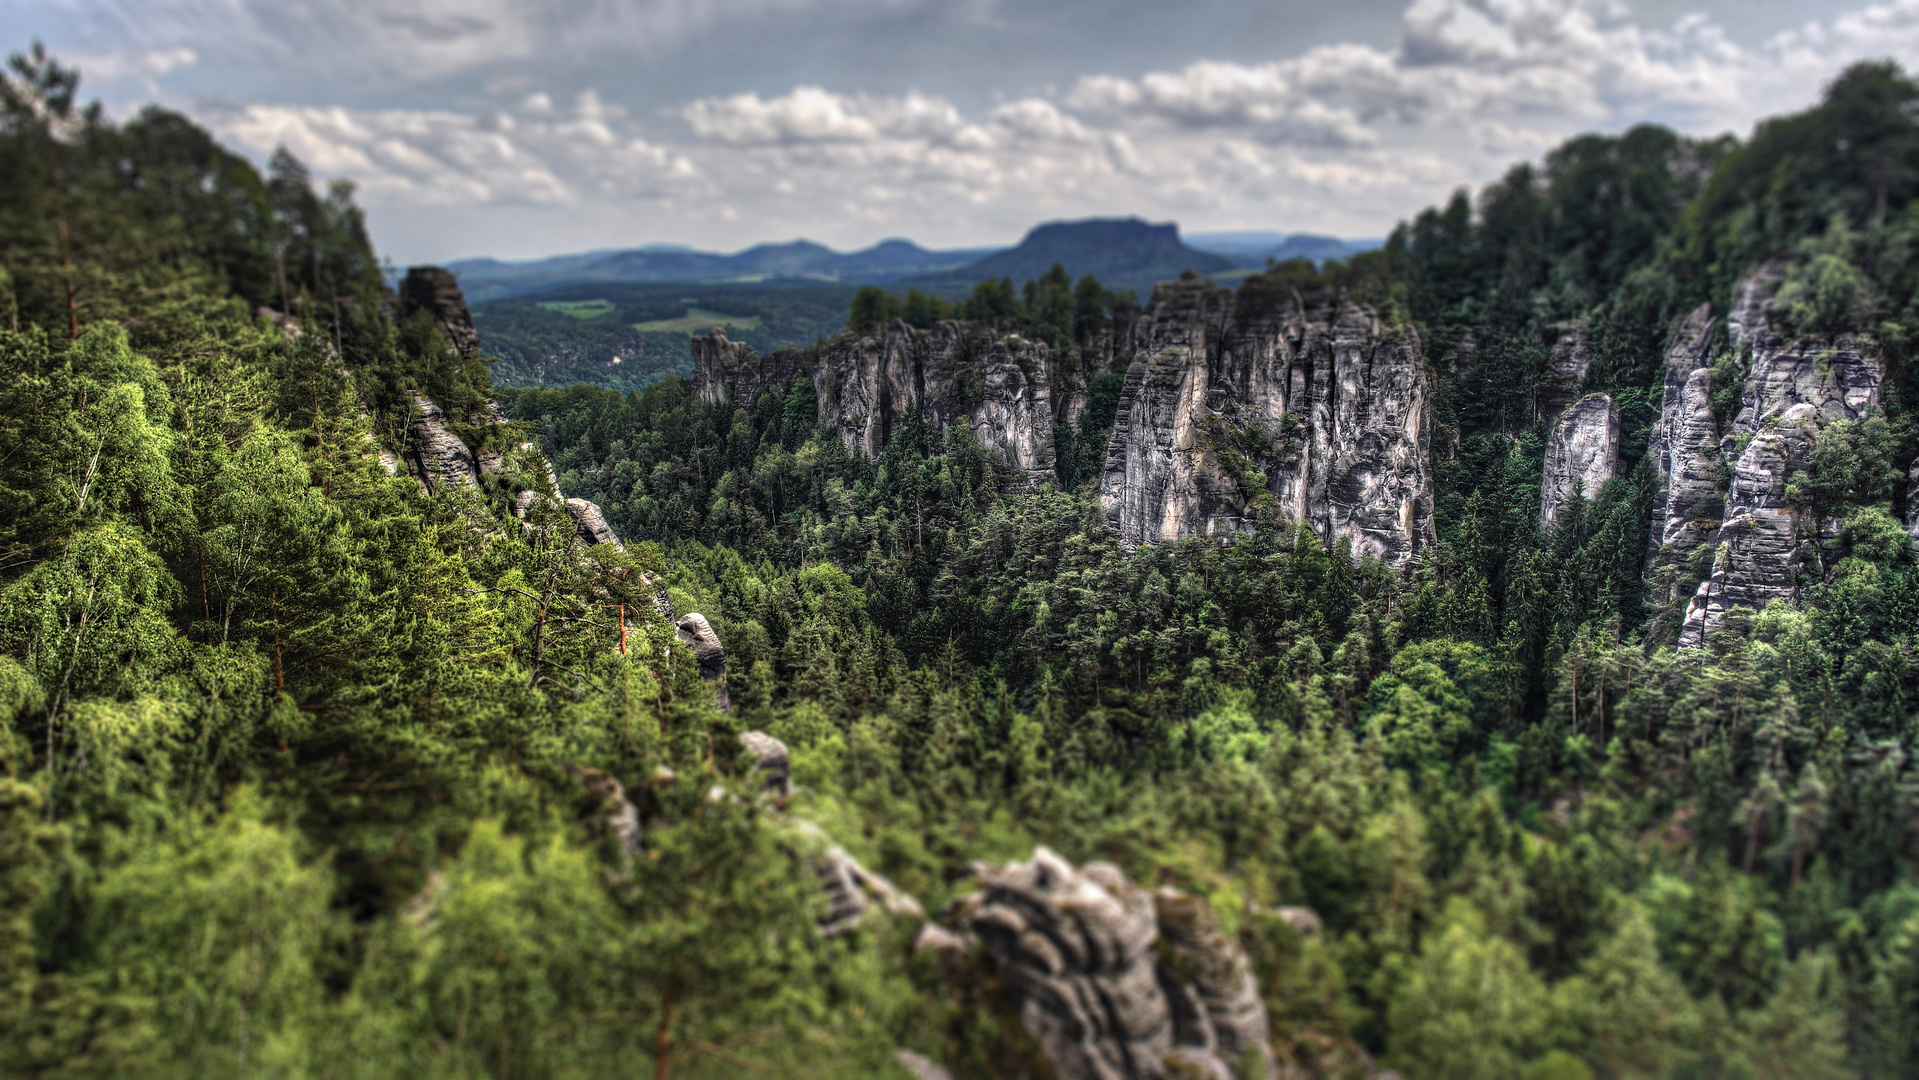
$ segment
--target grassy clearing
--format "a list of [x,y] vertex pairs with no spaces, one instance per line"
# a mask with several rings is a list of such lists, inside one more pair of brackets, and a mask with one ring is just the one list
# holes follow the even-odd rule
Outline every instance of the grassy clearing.
[[594,319],[608,314],[615,310],[615,305],[603,298],[583,301],[544,301],[537,304],[540,308],[583,320]]
[[735,330],[755,330],[760,328],[762,320],[757,316],[737,316],[692,306],[681,317],[635,324],[635,328],[642,331],[687,333],[693,334],[716,328]]

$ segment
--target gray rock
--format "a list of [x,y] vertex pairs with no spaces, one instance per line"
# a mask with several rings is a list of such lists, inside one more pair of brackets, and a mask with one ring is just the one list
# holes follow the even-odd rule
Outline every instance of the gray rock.
[[676,630],[678,640],[692,650],[698,662],[702,677],[715,684],[718,709],[724,712],[731,708],[725,680],[726,669],[724,648],[707,619],[699,613],[689,613],[677,621]]
[[1729,608],[1758,609],[1773,601],[1796,599],[1802,572],[1817,561],[1823,523],[1806,520],[1784,496],[1792,475],[1803,468],[1820,426],[1839,420],[1861,421],[1878,409],[1886,370],[1882,357],[1853,334],[1782,339],[1767,320],[1767,311],[1781,275],[1778,266],[1769,266],[1741,281],[1727,322],[1734,349],[1747,362],[1738,411],[1719,443],[1718,454],[1731,468],[1723,518],[1711,535],[1716,547],[1711,574],[1688,603],[1680,635],[1681,646],[1699,646]]
[[411,394],[414,405],[414,418],[409,427],[411,457],[416,476],[431,494],[477,485],[480,479],[473,453],[462,439],[449,429],[444,411],[423,394],[415,391]]
[[952,1074],[946,1068],[926,1057],[911,1050],[901,1049],[896,1051],[895,1058],[902,1068],[915,1080],[952,1080]]
[[[1710,398],[1711,383],[1710,366],[1714,324],[1711,304],[1701,304],[1674,329],[1666,354],[1661,412],[1650,439],[1649,454],[1662,489],[1654,514],[1647,571],[1669,566],[1675,574],[1701,545],[1710,542],[1724,515],[1723,495],[1718,486],[1719,455],[1718,436]],[[1669,602],[1676,598],[1669,593],[1662,600]]]
[[444,337],[450,353],[459,356],[477,355],[480,340],[472,322],[471,314],[454,274],[438,266],[411,267],[400,285],[399,296],[401,318],[410,318],[416,311],[428,311]]
[[936,424],[967,422],[983,447],[999,452],[1008,469],[1034,483],[1044,480],[1054,469],[1052,426],[1056,419],[1051,392],[1050,350],[1015,335],[995,339],[967,324],[947,321],[923,332],[896,320],[870,336],[843,335],[820,349],[780,351],[761,358],[750,346],[731,342],[719,330],[693,339],[694,389],[707,402],[745,407],[762,391],[782,389],[798,376],[813,378],[818,402],[817,421],[836,430],[849,451],[874,459],[898,425],[915,412]]
[[1619,454],[1620,414],[1610,395],[1594,393],[1565,408],[1554,423],[1545,452],[1540,513],[1541,528],[1548,529],[1554,525],[1560,508],[1576,494],[1589,500],[1597,496],[1604,484],[1616,475]]
[[1585,337],[1585,327],[1583,321],[1572,321],[1555,326],[1557,335],[1544,372],[1536,391],[1536,414],[1538,419],[1551,421],[1560,416],[1566,408],[1579,398],[1579,389],[1590,363],[1591,351]]
[[1254,302],[1196,280],[1161,286],[1135,333],[1135,358],[1127,376],[1102,478],[1101,501],[1124,542],[1143,543],[1249,531],[1262,505],[1309,524],[1328,543],[1347,538],[1356,556],[1372,555],[1401,566],[1432,541],[1431,383],[1413,332],[1387,327],[1368,309],[1327,292]]
[[[975,867],[979,888],[948,906],[947,921],[961,924],[981,941],[1007,986],[1017,995],[1020,1018],[1063,1080],[1137,1078],[1156,1080],[1178,1076],[1232,1076],[1223,1054],[1229,1046],[1264,1046],[1265,1017],[1254,987],[1251,1015],[1246,1010],[1250,971],[1243,954],[1221,934],[1201,901],[1172,892],[1157,901],[1109,863],[1092,863],[1078,869],[1042,846],[1027,863]],[[1161,968],[1156,955],[1162,908],[1177,926],[1167,937],[1178,968]]]
[[1237,1063],[1250,1054],[1260,1062],[1260,1075],[1271,1076],[1277,1067],[1269,1037],[1267,1013],[1247,955],[1241,946],[1222,932],[1213,911],[1204,899],[1176,889],[1160,888],[1154,895],[1161,936],[1171,947],[1190,998],[1198,1004],[1194,1027],[1204,1032],[1204,1038],[1181,1038],[1176,1041],[1212,1051],[1220,1063]]
[[827,911],[818,924],[826,937],[841,936],[857,925],[873,910],[880,910],[897,917],[924,919],[924,910],[916,899],[896,887],[884,877],[868,870],[841,847],[831,846],[815,860],[814,867],[828,902]]
[[591,501],[578,498],[569,498],[564,501],[565,510],[576,526],[582,540],[589,544],[611,544],[623,548],[617,535],[606,522],[600,507]]
[[778,798],[792,795],[789,749],[782,741],[757,731],[748,731],[739,737],[745,750],[754,760],[754,772],[761,775],[764,790]]

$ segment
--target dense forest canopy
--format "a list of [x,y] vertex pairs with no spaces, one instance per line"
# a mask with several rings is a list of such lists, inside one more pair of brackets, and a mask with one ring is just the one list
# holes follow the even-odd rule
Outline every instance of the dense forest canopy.
[[[1048,848],[1202,900],[1247,959],[1287,1075],[1459,1077],[1919,1077],[1918,599],[1906,478],[1918,447],[1907,375],[1919,265],[1919,86],[1890,65],[1853,68],[1808,112],[1763,123],[1749,141],[1687,139],[1655,127],[1577,139],[1482,191],[1414,215],[1381,250],[1331,264],[1283,263],[1245,281],[1237,306],[1336,293],[1417,334],[1435,381],[1435,544],[1402,570],[1328,542],[1271,505],[1239,539],[1122,545],[1096,490],[1143,311],[1091,278],[984,282],[964,303],[863,291],[848,300],[851,333],[964,318],[968,334],[1025,336],[1088,376],[1086,409],[1054,432],[1054,476],[1020,484],[968,426],[907,417],[871,460],[819,423],[822,388],[803,376],[746,401],[713,404],[675,374],[643,387],[501,388],[440,309],[387,290],[347,184],[323,190],[283,151],[264,174],[181,116],[152,107],[120,123],[81,103],[77,75],[37,48],[9,62],[0,128],[0,920],[0,1070],[10,1075],[903,1075],[902,1048],[964,1076],[1054,1076],[999,972],[981,957],[930,956],[904,906],[829,935],[814,860],[840,847],[934,915],[970,894],[977,870]],[[1719,312],[1706,421],[1730,431],[1750,359],[1723,345],[1729,295],[1760,267],[1777,276],[1772,323],[1807,340],[1868,340],[1885,358],[1883,405],[1863,421],[1828,423],[1793,472],[1788,496],[1821,531],[1797,601],[1728,611],[1699,647],[1677,648],[1683,606],[1715,569],[1712,552],[1649,579],[1648,525],[1662,484],[1645,449],[1661,412],[1668,338],[1702,301]],[[1593,352],[1581,386],[1618,404],[1623,468],[1541,527],[1548,365],[1575,320]],[[724,646],[729,712],[665,615],[700,611]],[[794,793],[758,799],[751,731],[788,747]],[[559,498],[590,498],[623,543],[591,543]],[[428,458],[476,462],[470,484],[447,483]]]

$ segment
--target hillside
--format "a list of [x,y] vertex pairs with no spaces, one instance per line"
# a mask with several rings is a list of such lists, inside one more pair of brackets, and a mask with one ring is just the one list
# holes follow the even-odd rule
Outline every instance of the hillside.
[[905,240],[892,239],[857,252],[842,253],[808,241],[759,245],[728,256],[676,246],[651,246],[631,250],[588,253],[517,262],[488,259],[461,260],[448,264],[473,302],[536,294],[567,286],[661,283],[709,284],[791,280],[801,282],[890,283],[909,275],[957,268],[987,253],[978,249],[931,251]]
[[[117,122],[81,103],[74,74],[39,51],[15,57],[0,122],[0,824],[0,1073],[8,1076],[1326,1078],[1919,1077],[1919,435],[1910,343],[1919,339],[1919,84],[1893,66],[1856,66],[1806,112],[1766,122],[1747,139],[1692,140],[1654,126],[1574,139],[1480,191],[1411,215],[1377,251],[1276,265],[1227,290],[1181,265],[1138,302],[1124,274],[1193,259],[1172,229],[1130,221],[1042,227],[959,304],[832,285],[782,315],[747,291],[587,282],[514,303],[558,325],[687,334],[692,367],[639,388],[502,386],[456,274],[415,266],[388,288],[348,186],[323,189],[285,152],[264,173],[164,109]],[[1098,267],[1067,261],[1116,237],[1135,257]],[[775,322],[850,328],[754,343]]]

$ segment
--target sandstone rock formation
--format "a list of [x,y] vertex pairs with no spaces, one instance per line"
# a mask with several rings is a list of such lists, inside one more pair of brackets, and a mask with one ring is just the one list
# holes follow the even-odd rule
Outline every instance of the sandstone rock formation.
[[1161,975],[1175,1005],[1176,1043],[1205,1050],[1225,1064],[1237,1063],[1250,1054],[1261,1062],[1260,1072],[1271,1075],[1275,1067],[1265,1008],[1246,953],[1223,933],[1210,906],[1200,897],[1164,886],[1153,893],[1161,936],[1169,944],[1178,968],[1176,983]]
[[1539,419],[1550,421],[1560,416],[1567,407],[1579,398],[1579,389],[1590,363],[1591,351],[1585,337],[1585,325],[1578,320],[1556,326],[1557,335],[1544,372],[1535,393],[1536,413]]
[[1719,463],[1718,436],[1711,404],[1711,348],[1714,336],[1714,315],[1710,304],[1703,304],[1686,317],[1673,332],[1666,354],[1661,411],[1650,440],[1649,454],[1662,489],[1654,512],[1648,567],[1683,568],[1697,549],[1712,538],[1724,514],[1723,497],[1717,482]]
[[449,428],[444,410],[416,390],[412,393],[414,417],[408,428],[410,461],[416,476],[431,494],[478,485],[479,471],[473,453],[463,440]]
[[707,619],[700,613],[689,613],[677,621],[676,630],[678,640],[692,650],[698,661],[702,677],[715,684],[718,708],[724,712],[731,708],[725,680],[726,670],[724,648]]
[[1589,500],[1597,496],[1602,486],[1617,474],[1621,418],[1611,396],[1594,393],[1563,409],[1552,428],[1545,453],[1540,514],[1541,529],[1549,529],[1555,522],[1560,508],[1577,493]]
[[708,402],[747,405],[763,390],[784,388],[795,376],[814,379],[819,423],[836,429],[848,450],[874,459],[894,431],[915,412],[936,424],[967,421],[983,446],[999,452],[1009,468],[1035,482],[1050,475],[1054,466],[1052,426],[1055,419],[1049,374],[1050,350],[1013,334],[996,338],[964,323],[944,322],[921,332],[896,319],[872,336],[844,335],[822,348],[782,351],[761,358],[750,346],[729,341],[719,330],[693,340],[695,392]]
[[1162,286],[1135,332],[1135,357],[1127,376],[1102,478],[1101,501],[1125,543],[1142,543],[1250,530],[1256,510],[1267,505],[1308,524],[1328,542],[1350,539],[1353,551],[1402,566],[1432,541],[1430,439],[1432,386],[1413,332],[1385,326],[1372,311],[1334,294],[1238,296],[1195,279]]
[[786,797],[792,794],[790,771],[790,754],[788,748],[781,740],[757,731],[742,733],[740,740],[747,753],[754,761],[754,771],[761,779],[763,790],[777,797]]
[[[975,867],[980,888],[951,904],[945,916],[978,937],[1018,1001],[1020,1019],[1063,1080],[1156,1080],[1185,1075],[1231,1077],[1229,1062],[1248,1050],[1271,1065],[1265,1018],[1243,951],[1218,930],[1202,901],[1171,892],[1156,898],[1130,881],[1115,865],[1097,862],[1077,868],[1042,846],[1027,863]],[[1167,934],[1175,964],[1164,968],[1155,954],[1163,917],[1170,924]]]
[[924,919],[924,910],[915,898],[899,889],[884,877],[868,870],[842,848],[835,845],[828,848],[814,860],[814,867],[827,900],[827,911],[818,924],[826,937],[838,937],[859,924],[871,910],[879,909],[895,916],[916,919]]
[[476,354],[479,348],[479,337],[473,325],[469,308],[455,276],[445,269],[431,266],[410,267],[399,289],[401,318],[411,318],[416,311],[428,311],[444,337],[449,350],[458,355],[464,356]]
[[[1711,574],[1687,605],[1680,636],[1681,646],[1699,646],[1727,609],[1736,606],[1757,609],[1773,600],[1795,598],[1802,569],[1816,558],[1822,523],[1806,520],[1784,497],[1792,474],[1802,469],[1820,425],[1840,420],[1861,421],[1878,408],[1885,371],[1883,359],[1853,334],[1782,339],[1768,321],[1767,310],[1781,273],[1770,265],[1740,282],[1727,322],[1734,356],[1745,360],[1739,410],[1718,442],[1717,457],[1730,466],[1722,520],[1710,535],[1715,547]],[[1710,402],[1700,418],[1698,398],[1709,388],[1709,375],[1698,369],[1690,373],[1679,406],[1676,426],[1693,430],[1710,420]],[[1702,472],[1709,457],[1698,450],[1696,436],[1681,440],[1697,457],[1686,465],[1688,474]],[[1670,514],[1662,524],[1669,533],[1675,528]]]
[[591,501],[578,498],[566,498],[563,504],[569,517],[573,520],[583,541],[589,544],[612,544],[618,547],[623,547],[618,537],[606,521],[600,507]]

